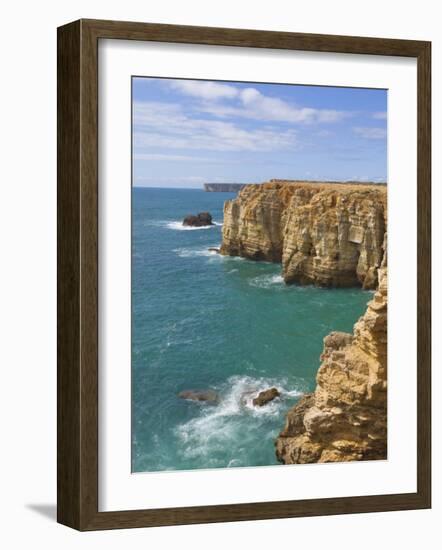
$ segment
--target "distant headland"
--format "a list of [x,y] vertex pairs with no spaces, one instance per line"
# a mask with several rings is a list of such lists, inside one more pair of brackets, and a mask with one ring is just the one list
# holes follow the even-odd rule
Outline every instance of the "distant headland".
[[244,187],[249,184],[231,183],[203,183],[205,192],[238,192]]

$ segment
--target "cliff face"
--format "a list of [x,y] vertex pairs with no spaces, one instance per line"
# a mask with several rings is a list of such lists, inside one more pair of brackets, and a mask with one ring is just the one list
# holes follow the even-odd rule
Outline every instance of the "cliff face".
[[237,198],[225,203],[221,253],[281,263],[285,282],[312,283],[324,286],[342,286],[361,285],[365,288],[377,289],[364,314],[354,326],[353,334],[333,332],[325,338],[315,392],[305,396],[288,412],[285,427],[275,442],[277,459],[285,464],[385,459],[387,455],[387,252],[387,191],[385,186],[377,185],[287,182],[273,181],[262,185],[251,185],[241,190]]
[[377,288],[377,271],[382,262],[383,252],[382,244],[386,227],[386,187],[374,184],[292,183],[271,182],[259,185],[248,185],[241,190],[237,198],[225,203],[224,212],[223,239],[221,249],[222,254],[243,256],[251,259],[282,262],[283,276],[286,282],[312,283],[324,286],[349,286],[361,284],[365,288]]
[[387,459],[387,272],[386,256],[379,272],[379,287],[362,318],[355,324],[353,334],[333,332],[324,339],[324,349],[321,359],[322,363],[317,374],[317,385],[313,394],[306,395],[288,412],[284,429],[275,442],[277,459],[285,464]]

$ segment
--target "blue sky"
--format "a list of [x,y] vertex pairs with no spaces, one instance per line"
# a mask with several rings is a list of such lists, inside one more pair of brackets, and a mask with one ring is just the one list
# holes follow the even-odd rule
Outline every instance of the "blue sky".
[[290,85],[284,84],[267,84],[133,77],[133,150],[134,186],[201,188],[204,182],[234,182],[245,183],[260,182],[273,178],[299,179],[387,181],[387,90]]

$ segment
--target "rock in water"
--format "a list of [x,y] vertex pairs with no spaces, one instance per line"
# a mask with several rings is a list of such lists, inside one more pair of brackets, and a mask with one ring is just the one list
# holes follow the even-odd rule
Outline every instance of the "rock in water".
[[183,222],[183,226],[200,227],[209,226],[214,225],[212,221],[212,215],[208,212],[202,212],[195,215],[189,215],[184,218]]
[[205,403],[216,405],[219,401],[219,396],[215,391],[211,390],[183,390],[177,396],[183,399],[201,402],[207,402]]
[[275,399],[275,398],[280,396],[280,393],[277,388],[274,387],[260,392],[256,398],[254,398],[252,402],[254,406],[262,406]]

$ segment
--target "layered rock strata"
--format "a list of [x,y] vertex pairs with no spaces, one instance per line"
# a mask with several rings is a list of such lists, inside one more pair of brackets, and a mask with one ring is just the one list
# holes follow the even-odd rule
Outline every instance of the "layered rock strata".
[[277,459],[285,464],[387,459],[387,191],[385,186],[374,184],[348,184],[301,182],[283,182],[275,180],[261,185],[250,185],[241,190],[237,198],[225,203],[221,253],[281,263],[284,280],[288,283],[313,284],[334,287],[358,285],[376,291],[364,314],[356,323],[352,334],[333,332],[324,338],[324,346],[314,392],[303,397],[287,414],[285,426],[275,442]]
[[285,464],[387,459],[387,272],[386,256],[379,272],[379,288],[368,305],[366,312],[355,325],[353,334],[334,332],[325,337],[321,365],[317,374],[317,385],[314,393],[304,396],[287,414],[285,426],[276,441],[276,455],[279,461]]
[[284,280],[288,283],[314,284],[335,287],[359,285],[373,290],[378,286],[377,273],[383,258],[382,246],[387,220],[387,192],[385,186],[376,184],[351,184],[274,181],[258,185],[249,185],[243,188],[235,199],[226,202],[224,206],[224,221],[221,254],[246,257],[250,259],[281,262]]

